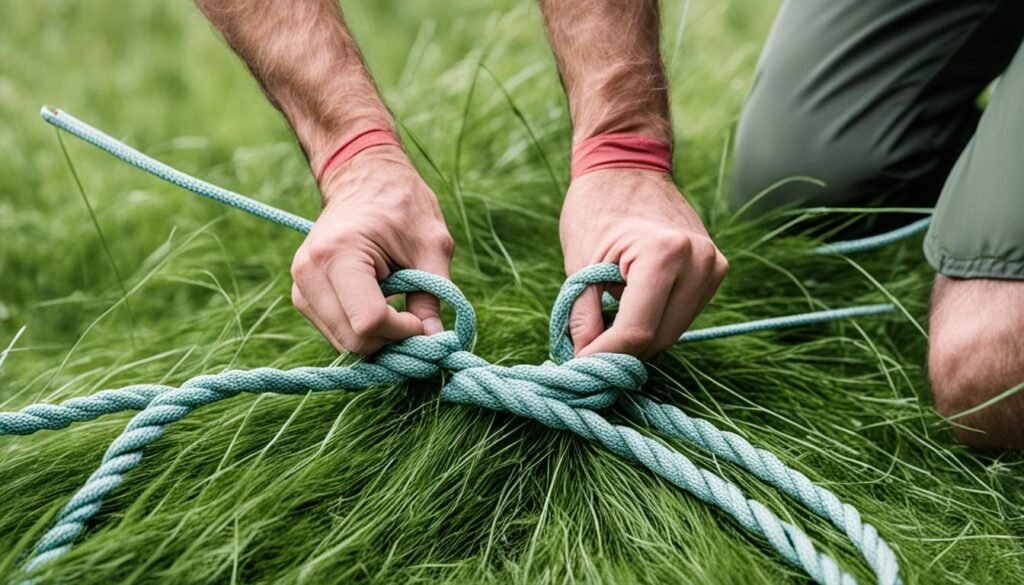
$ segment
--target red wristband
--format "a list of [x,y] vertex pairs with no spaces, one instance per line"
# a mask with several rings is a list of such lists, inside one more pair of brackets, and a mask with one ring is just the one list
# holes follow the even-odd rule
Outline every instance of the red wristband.
[[615,168],[633,168],[668,173],[672,173],[672,156],[670,143],[635,134],[609,134],[596,136],[583,141],[573,150],[571,178],[574,180],[580,176],[593,171]]
[[371,128],[356,135],[344,143],[334,151],[316,177],[318,185],[328,172],[346,162],[359,153],[371,147],[389,145],[400,146],[399,140],[393,131],[382,128]]

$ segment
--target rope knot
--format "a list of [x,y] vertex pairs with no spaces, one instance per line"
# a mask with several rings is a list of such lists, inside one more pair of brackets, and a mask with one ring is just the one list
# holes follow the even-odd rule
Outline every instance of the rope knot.
[[456,371],[442,391],[442,398],[455,403],[470,404],[544,420],[555,415],[558,406],[593,410],[612,406],[623,393],[638,390],[646,380],[646,369],[638,359],[622,354],[598,354],[559,364],[548,361],[541,365],[520,365],[509,367],[493,365],[477,358],[482,363]]
[[567,335],[568,314],[573,302],[587,286],[601,282],[622,282],[621,274],[615,265],[601,264],[584,270],[569,279],[556,300],[552,318],[552,354],[555,360],[539,365],[520,365],[509,367],[493,365],[469,351],[476,334],[475,314],[469,301],[450,281],[430,274],[412,270],[397,271],[382,284],[385,294],[422,291],[435,295],[455,308],[456,318],[454,330],[430,336],[418,336],[390,345],[380,352],[369,367],[385,369],[389,375],[422,379],[434,376],[443,368],[453,373],[442,393],[444,399],[463,404],[473,404],[537,418],[549,415],[558,404],[574,408],[599,409],[613,405],[622,393],[639,389],[646,380],[646,371],[639,359],[623,354],[600,354],[574,359]]
[[372,363],[404,378],[425,379],[437,375],[441,368],[457,372],[471,368],[484,367],[490,365],[486,361],[471,353],[465,348],[454,331],[445,331],[431,336],[417,336],[389,345],[375,356]]

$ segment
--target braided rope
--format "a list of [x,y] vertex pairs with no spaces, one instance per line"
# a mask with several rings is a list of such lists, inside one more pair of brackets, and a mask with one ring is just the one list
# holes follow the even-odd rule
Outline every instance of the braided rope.
[[926,230],[931,225],[931,217],[927,217],[888,232],[852,240],[825,243],[811,250],[811,254],[822,255],[830,255],[849,254],[872,250],[903,240]]
[[698,329],[687,331],[679,338],[678,343],[702,341],[749,334],[755,332],[795,328],[825,322],[869,316],[874,316],[893,313],[896,309],[894,305],[886,303],[850,307],[810,312]]
[[741,467],[766,483],[778,489],[829,521],[847,536],[872,567],[881,567],[885,572],[876,575],[880,583],[899,583],[898,563],[894,553],[872,525],[863,522],[857,509],[843,502],[832,492],[815,484],[802,473],[787,466],[774,454],[754,446],[735,433],[720,430],[706,420],[690,417],[674,406],[655,402],[643,397],[633,397],[626,405],[631,414],[667,435],[681,440]]
[[31,405],[17,412],[0,412],[0,435],[27,435],[42,430],[58,430],[77,422],[89,421],[111,413],[145,409],[160,392],[173,389],[169,386],[149,385],[135,385],[116,390],[105,390],[86,397],[76,397],[56,405],[42,403]]
[[[701,500],[722,509],[747,530],[762,537],[786,560],[820,583],[847,585],[856,582],[827,554],[820,552],[800,529],[784,521],[756,500],[746,498],[738,487],[694,463],[681,454],[631,428],[609,422],[593,410],[610,406],[625,392],[637,391],[647,378],[642,362],[625,354],[601,354],[572,360],[570,346],[564,344],[569,309],[581,291],[595,283],[621,281],[621,275],[614,265],[602,264],[589,267],[570,277],[555,302],[551,328],[554,363],[505,367],[494,365],[468,351],[476,334],[475,314],[468,300],[450,280],[410,269],[396,272],[381,286],[387,294],[424,290],[451,304],[456,310],[455,329],[428,337],[418,336],[388,346],[372,359],[349,367],[235,370],[192,378],[177,388],[143,385],[104,391],[87,398],[70,400],[58,406],[34,405],[16,413],[0,413],[1,434],[24,434],[36,430],[58,428],[107,413],[141,408],[105,453],[101,465],[62,509],[50,530],[40,539],[26,568],[30,572],[64,555],[109,494],[123,482],[127,473],[141,462],[144,448],[161,437],[166,427],[200,407],[246,392],[286,394],[360,389],[434,377],[442,368],[454,373],[441,392],[443,402],[477,406],[534,419],[550,427],[570,431],[648,469]],[[755,448],[737,435],[720,431],[707,421],[689,418],[676,408],[636,396],[628,408],[657,429],[740,465],[836,525],[850,538],[882,584],[900,584],[896,555],[855,509],[766,451]]]
[[[0,413],[0,435],[27,434],[45,429],[56,429],[114,412],[141,410],[108,449],[100,466],[60,512],[54,526],[40,539],[26,568],[31,571],[65,554],[105,499],[141,461],[144,447],[161,437],[165,428],[199,407],[243,393],[301,394],[310,391],[357,390],[435,376],[442,368],[454,373],[441,392],[442,401],[478,406],[534,419],[552,428],[571,431],[645,467],[684,490],[728,513],[746,529],[763,537],[786,560],[820,583],[855,583],[830,556],[817,550],[803,531],[783,521],[757,501],[745,498],[737,486],[694,464],[683,455],[628,427],[612,424],[594,411],[611,405],[625,392],[637,391],[647,378],[642,362],[624,354],[600,354],[574,360],[567,329],[570,308],[581,292],[592,284],[624,281],[617,265],[598,264],[571,276],[560,291],[551,315],[551,361],[539,366],[496,367],[469,351],[477,333],[473,306],[451,281],[410,269],[397,272],[381,285],[386,294],[425,290],[454,306],[457,315],[455,329],[429,337],[417,336],[388,346],[371,360],[343,368],[319,368],[234,370],[190,379],[179,387],[138,385],[71,399],[58,405],[36,404],[14,413]],[[754,447],[737,435],[719,430],[707,421],[691,418],[675,407],[632,396],[626,410],[660,431],[736,464],[786,494],[842,530],[860,552],[880,583],[901,584],[897,557],[873,526],[863,523],[857,510],[768,452]],[[145,155],[61,111],[43,107],[45,120],[137,167],[188,190],[305,233],[310,229],[309,221],[192,177]],[[679,341],[696,341],[893,311],[892,305],[871,305],[754,321],[687,332]],[[877,247],[923,230],[918,222],[895,232],[862,241],[836,243],[838,248],[814,250],[818,253],[844,253]]]
[[298,216],[251,199],[242,195],[186,174],[135,149],[61,110],[44,105],[40,112],[41,117],[50,124],[73,135],[131,165],[166,181],[199,195],[274,222],[302,233],[308,233],[312,227],[313,222]]

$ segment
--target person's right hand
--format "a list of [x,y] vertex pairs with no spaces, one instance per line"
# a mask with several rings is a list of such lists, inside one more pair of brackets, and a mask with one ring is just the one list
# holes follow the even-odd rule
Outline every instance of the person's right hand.
[[399,312],[387,303],[378,285],[393,271],[402,268],[414,268],[449,278],[449,261],[454,248],[435,195],[419,175],[401,148],[396,146],[379,146],[365,150],[323,177],[320,187],[324,197],[324,207],[313,228],[297,251],[292,264],[292,300],[299,311],[339,350],[363,354],[373,353],[386,344],[416,335],[439,333],[443,328],[439,316],[439,301],[429,294],[420,292],[407,295],[406,312]]

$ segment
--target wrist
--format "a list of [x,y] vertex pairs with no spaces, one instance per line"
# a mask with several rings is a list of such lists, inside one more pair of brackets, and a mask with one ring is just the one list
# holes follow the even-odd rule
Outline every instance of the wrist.
[[334,115],[323,112],[323,107],[315,114],[297,116],[287,111],[287,117],[307,157],[311,169],[315,177],[319,176],[331,158],[341,146],[368,130],[375,129],[382,129],[395,133],[394,122],[387,110],[382,108],[367,108],[357,111],[346,111],[342,114]]
[[330,167],[318,183],[322,196],[322,202],[324,207],[333,202],[355,198],[361,199],[380,193],[388,185],[393,185],[397,177],[406,177],[410,173],[417,176],[415,168],[402,147],[391,145],[379,145],[364,150],[353,156],[342,164]]
[[343,167],[350,166],[357,157],[362,161],[375,159],[386,161],[408,163],[408,159],[394,130],[389,126],[364,122],[349,129],[335,144],[333,148],[317,158],[322,159],[318,166],[311,158],[311,166],[314,171],[318,185],[323,188],[327,178]]
[[629,169],[653,172],[670,178],[672,173],[672,147],[671,142],[633,133],[615,133],[593,136],[574,145],[571,166],[571,177],[573,181],[584,175],[597,171],[612,169]]
[[643,112],[628,112],[615,114],[578,123],[574,123],[572,145],[574,150],[582,143],[593,138],[606,135],[635,135],[671,144],[673,140],[673,134],[670,122],[667,117],[655,113]]

